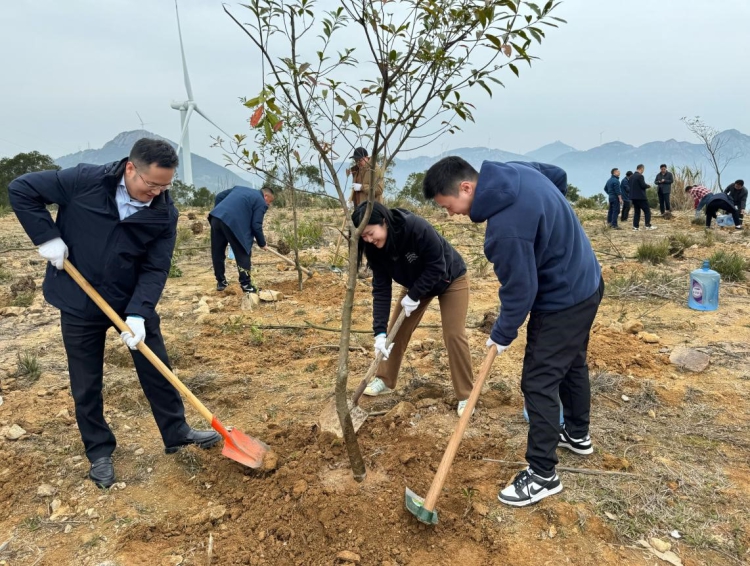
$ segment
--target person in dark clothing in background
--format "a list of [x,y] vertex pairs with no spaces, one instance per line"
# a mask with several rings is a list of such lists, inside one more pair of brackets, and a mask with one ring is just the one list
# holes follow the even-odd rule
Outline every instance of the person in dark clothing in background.
[[742,225],[746,208],[748,192],[747,188],[744,185],[744,180],[739,179],[725,189],[724,192],[732,201],[737,208],[740,221],[738,225]]
[[211,229],[211,253],[214,272],[217,283],[217,291],[223,291],[228,285],[225,275],[225,255],[228,243],[231,247],[237,264],[242,291],[246,293],[255,293],[259,290],[252,284],[250,274],[253,239],[261,249],[265,249],[266,243],[262,225],[265,213],[275,197],[271,186],[264,186],[260,191],[242,186],[237,186],[218,194],[215,200],[215,206],[209,214],[209,221]]
[[[375,335],[375,353],[383,353],[383,360],[378,366],[375,377],[364,391],[365,395],[374,396],[388,393],[395,387],[402,359],[412,335],[432,299],[437,297],[440,307],[444,342],[447,349],[452,382],[458,402],[457,412],[461,417],[472,388],[472,371],[470,350],[465,330],[469,296],[469,282],[465,263],[459,253],[423,218],[402,209],[389,209],[376,201],[367,225],[361,235],[358,250],[358,265],[365,255],[373,273],[373,328]],[[399,329],[391,346],[386,348],[386,324],[391,328],[403,309],[407,317]],[[404,288],[388,323],[393,280]],[[352,220],[357,227],[365,214],[367,203],[363,202],[352,212]]]
[[616,230],[620,230],[617,223],[620,211],[620,207],[622,203],[621,187],[619,178],[620,172],[618,168],[613,168],[611,171],[611,176],[605,186],[605,190],[608,196],[609,208],[608,207],[607,225]]
[[[160,319],[155,309],[167,279],[176,238],[178,213],[168,193],[178,161],[174,150],[167,142],[143,138],[135,143],[128,158],[105,165],[80,164],[74,168],[25,174],[10,183],[9,192],[11,204],[21,224],[48,263],[43,287],[45,299],[61,311],[61,326],[78,426],[91,466],[89,476],[99,487],[108,488],[116,481],[112,457],[117,442],[103,415],[103,366],[106,332],[113,324],[62,267],[67,257],[120,316],[126,316],[126,323],[133,332],[122,332],[121,337],[130,349],[138,377],[160,431],[167,453],[172,453],[188,443],[208,448],[221,440],[217,432],[194,430],[186,423],[183,404],[178,392],[136,348],[142,340],[169,367],[169,361],[160,329]],[[54,223],[46,206],[54,203],[60,206]]]
[[[479,173],[461,157],[452,156],[441,159],[427,171],[423,183],[424,196],[453,214],[469,215],[473,222],[487,222],[484,251],[500,282],[501,309],[487,344],[500,354],[510,346],[528,315],[527,338],[521,382],[530,422],[526,456],[529,467],[518,473],[512,483],[497,495],[502,504],[525,506],[562,491],[562,485],[555,471],[557,446],[585,455],[593,452],[589,431],[591,394],[586,358],[590,332],[604,289],[601,269],[588,239],[574,211],[566,199],[567,177],[565,171],[553,165],[517,162],[502,163],[485,161]],[[563,404],[564,426],[559,423],[559,402]]]
[[629,183],[631,176],[632,178],[633,172],[628,170],[625,177],[621,182],[622,210],[620,220],[625,223],[628,219],[629,213],[631,206],[631,201]]
[[644,168],[644,164],[639,164],[630,179],[629,184],[631,201],[634,209],[633,230],[638,232],[639,228],[641,210],[643,210],[645,218],[645,229],[650,230],[657,229],[651,223],[651,212],[647,197],[646,190],[651,187],[645,181],[643,176]]
[[699,212],[705,205],[706,209],[706,228],[710,230],[712,219],[716,218],[718,210],[722,210],[732,215],[735,227],[738,231],[743,229],[738,209],[729,196],[724,193],[712,194],[705,195],[700,202],[697,209]]
[[657,186],[657,191],[659,202],[660,212],[662,216],[666,216],[668,212],[671,218],[671,187],[674,181],[672,173],[667,170],[667,164],[660,164],[660,172],[656,175],[655,182]]

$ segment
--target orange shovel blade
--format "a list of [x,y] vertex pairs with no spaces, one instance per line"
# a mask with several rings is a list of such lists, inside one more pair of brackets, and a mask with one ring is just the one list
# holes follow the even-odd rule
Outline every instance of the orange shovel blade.
[[224,439],[224,446],[222,451],[222,455],[251,468],[256,469],[262,467],[264,458],[269,450],[269,446],[263,442],[255,438],[249,436],[236,429],[226,429],[214,416],[212,424],[213,428],[219,432]]

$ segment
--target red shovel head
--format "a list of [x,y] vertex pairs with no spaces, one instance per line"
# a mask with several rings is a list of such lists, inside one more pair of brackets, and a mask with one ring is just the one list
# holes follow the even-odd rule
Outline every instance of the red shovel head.
[[264,466],[264,458],[269,451],[269,446],[263,442],[247,435],[237,429],[227,429],[214,417],[212,425],[224,438],[224,446],[222,451],[222,455],[251,468],[257,469]]

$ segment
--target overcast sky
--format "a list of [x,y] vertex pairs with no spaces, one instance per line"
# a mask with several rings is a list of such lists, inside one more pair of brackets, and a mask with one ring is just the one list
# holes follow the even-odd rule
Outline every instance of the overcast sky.
[[[418,153],[431,155],[462,146],[485,146],[523,153],[557,140],[584,150],[617,139],[633,145],[665,139],[691,140],[679,117],[699,115],[718,130],[734,128],[750,135],[750,73],[748,31],[750,0],[564,0],[555,14],[569,23],[548,31],[546,42],[532,52],[542,58],[530,68],[522,66],[520,80],[508,73],[500,77],[506,85],[491,99],[480,89],[469,99],[476,103],[477,124],[467,124],[461,134],[446,136]],[[179,113],[169,107],[171,101],[185,98],[173,0],[5,0],[0,9],[0,49],[2,64],[0,119],[0,158],[35,149],[56,157],[90,147],[96,149],[122,131],[140,128],[137,111],[149,130],[176,141],[180,136]],[[196,101],[205,113],[231,134],[247,132],[248,111],[237,100],[242,96],[254,96],[260,88],[260,58],[250,41],[224,13],[217,0],[179,0],[180,13],[188,65]],[[222,163],[221,150],[210,148],[214,128],[195,115],[190,127],[192,151]],[[247,11],[234,2],[228,4],[242,21]]]

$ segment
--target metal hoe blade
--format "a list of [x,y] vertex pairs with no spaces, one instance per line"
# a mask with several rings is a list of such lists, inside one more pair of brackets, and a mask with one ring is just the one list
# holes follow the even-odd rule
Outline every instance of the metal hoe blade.
[[405,490],[405,505],[408,511],[412,513],[420,522],[430,525],[436,525],[438,522],[438,515],[436,510],[429,510],[424,507],[424,498],[417,495],[407,487]]

